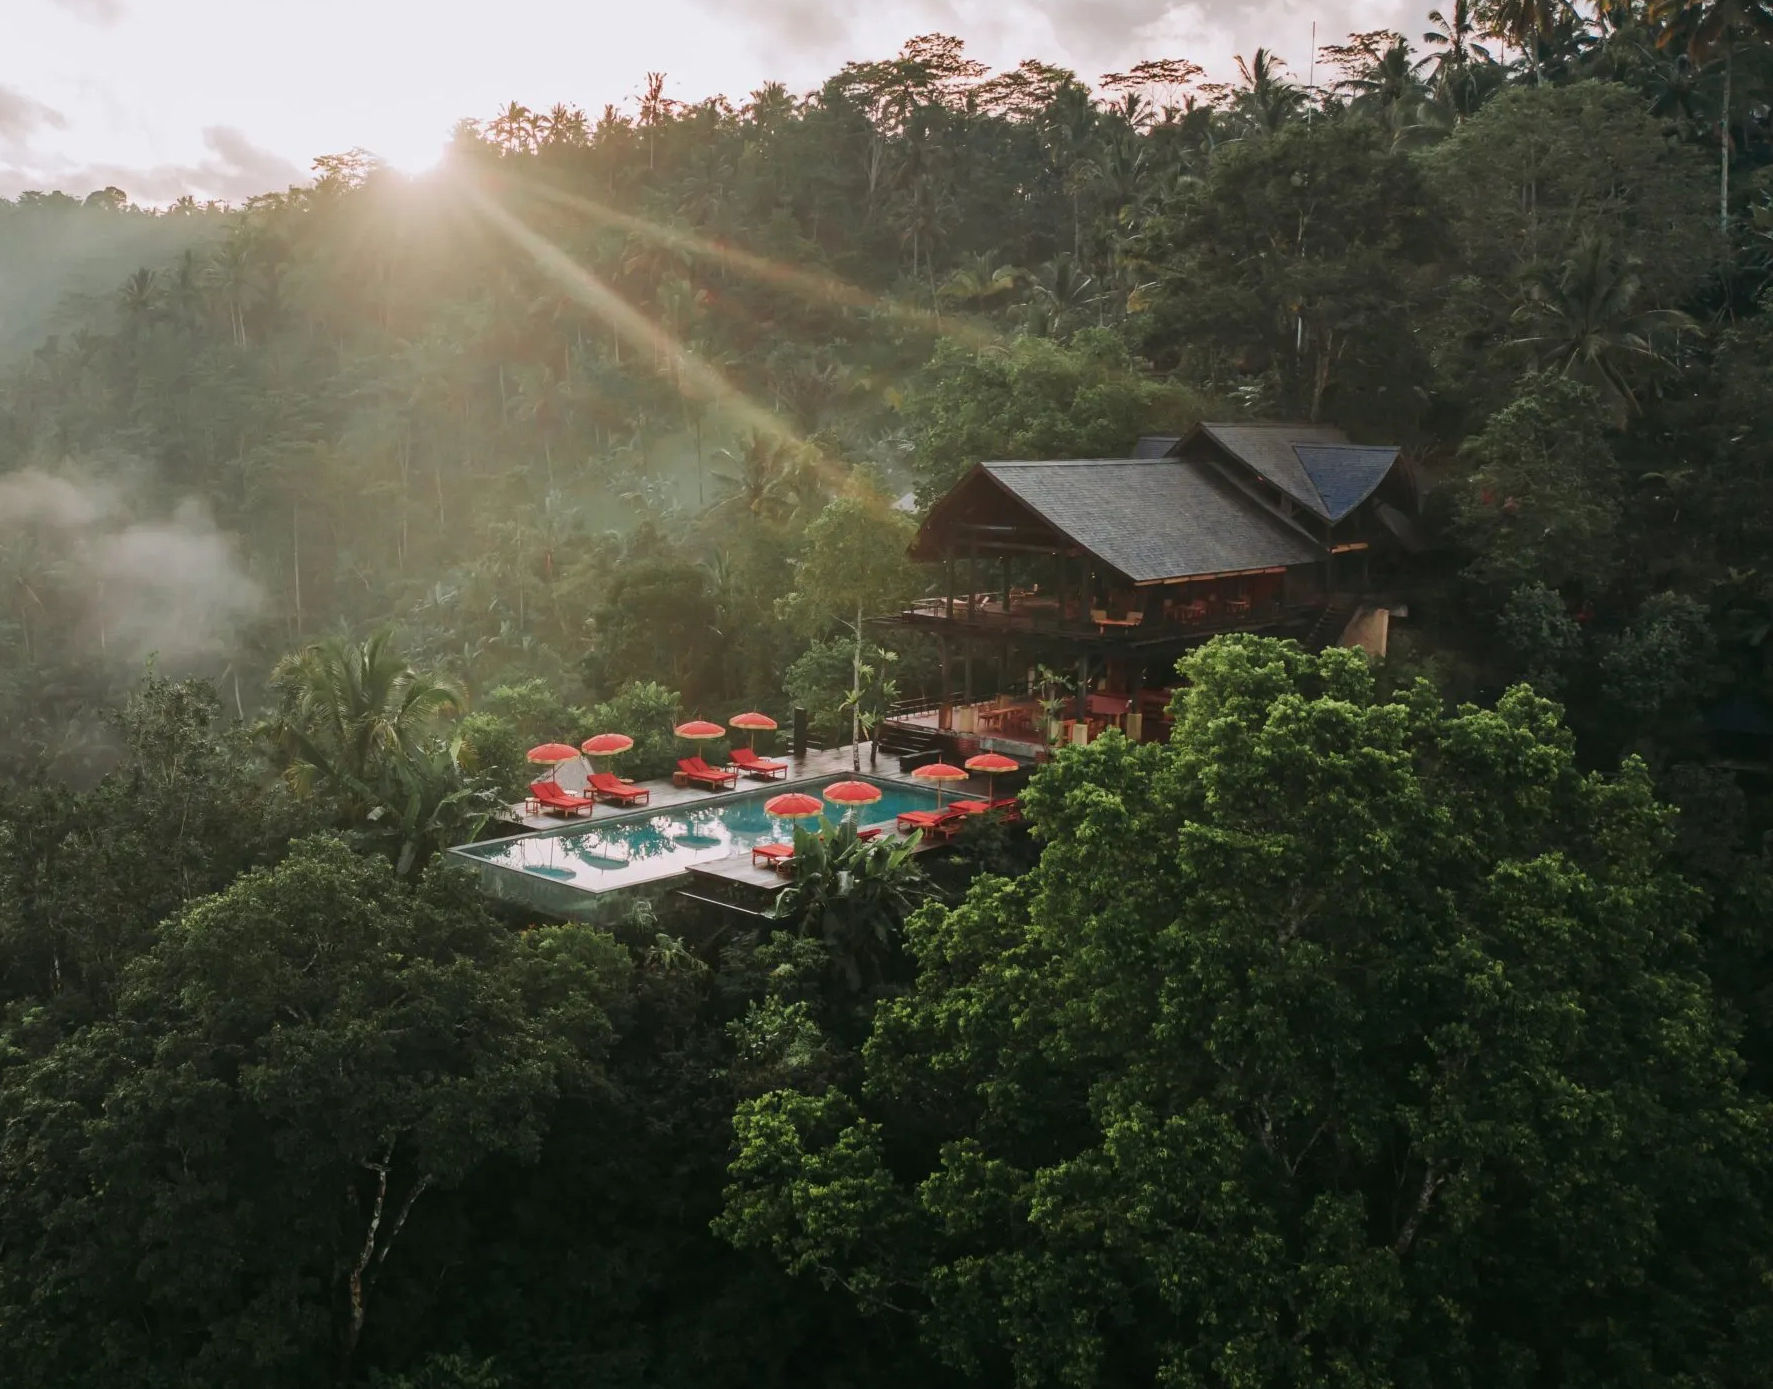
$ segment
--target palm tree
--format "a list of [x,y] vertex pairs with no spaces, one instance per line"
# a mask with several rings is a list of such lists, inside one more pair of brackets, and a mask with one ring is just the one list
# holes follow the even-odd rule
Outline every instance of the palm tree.
[[1532,351],[1540,367],[1559,371],[1592,386],[1611,407],[1620,423],[1639,406],[1629,381],[1636,367],[1664,360],[1654,340],[1661,331],[1697,328],[1693,320],[1678,310],[1642,310],[1637,304],[1643,282],[1631,265],[1616,258],[1604,237],[1587,237],[1555,276],[1547,275],[1529,289],[1527,301],[1515,315],[1537,331],[1514,342]]
[[1406,40],[1395,34],[1374,34],[1346,47],[1326,51],[1341,55],[1345,77],[1335,84],[1335,90],[1348,98],[1350,109],[1369,115],[1391,133],[1394,144],[1419,127],[1414,119],[1427,93]]
[[648,167],[651,172],[655,167],[655,141],[657,129],[664,124],[679,103],[663,95],[668,75],[653,70],[645,75],[645,85],[639,104],[639,123],[647,132]]
[[130,275],[119,292],[119,305],[132,331],[152,317],[159,307],[161,298],[159,279],[155,271],[143,266]]
[[941,285],[940,296],[946,301],[966,306],[986,308],[1012,291],[1027,278],[1026,272],[1016,266],[1003,263],[995,253],[983,252],[961,258],[960,263]]
[[1063,336],[1087,310],[1098,303],[1102,297],[1094,277],[1083,271],[1076,260],[1068,253],[1063,253],[1040,268],[1030,285],[1033,297],[1025,317],[1025,329],[1036,336]]
[[1431,50],[1414,65],[1436,101],[1452,113],[1454,125],[1461,122],[1479,107],[1486,88],[1482,75],[1498,68],[1488,48],[1475,41],[1476,26],[1472,11],[1474,0],[1454,0],[1450,15],[1438,9],[1429,12],[1428,19],[1432,27],[1421,36]]
[[905,918],[929,895],[929,888],[913,857],[914,842],[889,836],[875,841],[861,841],[855,826],[846,820],[822,834],[796,826],[793,882],[778,897],[769,915],[778,922],[792,923],[799,935],[823,940],[828,950],[831,971],[849,993],[874,991],[890,976]]
[[305,794],[324,784],[350,809],[364,815],[382,799],[377,785],[419,756],[423,742],[443,715],[464,709],[466,692],[449,678],[415,670],[394,647],[392,631],[385,629],[356,644],[340,636],[314,642],[278,661],[269,681],[278,699],[276,712],[259,730],[283,760],[286,778]]
[[1482,31],[1521,48],[1528,58],[1536,86],[1542,81],[1540,46],[1543,39],[1554,32],[1560,19],[1572,8],[1568,0],[1481,0],[1476,13]]
[[1724,81],[1720,121],[1720,232],[1729,235],[1729,176],[1733,147],[1732,122],[1734,53],[1739,43],[1773,40],[1773,0],[1650,0],[1648,20],[1661,29],[1657,42],[1663,47],[1682,46],[1696,62],[1707,62],[1722,56]]
[[1248,61],[1240,54],[1236,60],[1243,86],[1234,96],[1233,109],[1251,133],[1271,135],[1299,115],[1307,101],[1307,92],[1283,78],[1286,63],[1270,50],[1259,46]]
[[818,481],[816,452],[808,446],[753,431],[737,449],[723,449],[720,455],[733,465],[732,471],[713,473],[714,481],[725,494],[715,507],[715,512],[741,512],[769,524],[784,524],[822,505],[823,491]]
[[508,153],[531,153],[537,148],[541,119],[534,112],[516,101],[511,101],[487,127],[488,134]]

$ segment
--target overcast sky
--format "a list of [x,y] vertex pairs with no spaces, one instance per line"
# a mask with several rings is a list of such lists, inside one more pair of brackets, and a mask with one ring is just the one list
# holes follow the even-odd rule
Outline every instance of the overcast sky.
[[819,0],[528,0],[506,5],[461,0],[0,0],[0,196],[35,187],[82,193],[113,183],[141,202],[165,202],[181,194],[238,199],[301,179],[315,155],[364,145],[408,170],[434,162],[456,118],[488,115],[511,98],[541,108],[562,100],[595,114],[607,102],[631,102],[648,69],[669,74],[667,94],[687,100],[722,91],[737,98],[770,77],[807,90],[847,59],[889,56],[910,35],[937,29],[963,36],[974,56],[999,68],[1032,56],[1065,63],[1087,79],[1142,57],[1188,57],[1224,76],[1236,55],[1265,42],[1305,74],[1314,19],[1321,44],[1355,29],[1397,27],[1416,38],[1428,0]]

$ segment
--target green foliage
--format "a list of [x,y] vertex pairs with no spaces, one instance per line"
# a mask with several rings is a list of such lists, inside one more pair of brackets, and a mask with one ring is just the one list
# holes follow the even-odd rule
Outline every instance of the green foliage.
[[1537,581],[1555,588],[1578,583],[1592,591],[1606,586],[1620,560],[1621,473],[1611,446],[1608,417],[1591,390],[1564,376],[1542,375],[1524,382],[1520,394],[1467,442],[1463,454],[1469,470],[1456,502],[1458,533],[1475,555],[1470,572],[1483,582],[1508,589]]
[[368,1381],[369,1389],[505,1389],[507,1382],[495,1370],[493,1361],[476,1362],[458,1354],[441,1354],[429,1358],[411,1374],[385,1375],[372,1369]]
[[773,1092],[741,1105],[723,1233],[797,1271],[841,1283],[865,1306],[916,1311],[929,1344],[950,1363],[1019,1383],[1535,1383],[1551,1365],[1565,1382],[1605,1384],[1653,1363],[1720,1384],[1751,1382],[1764,1358],[1766,1112],[1737,1088],[1735,1059],[1697,959],[1695,892],[1668,869],[1668,820],[1637,763],[1610,777],[1581,772],[1552,705],[1516,689],[1495,709],[1446,711],[1426,686],[1381,699],[1360,653],[1229,637],[1185,660],[1174,743],[1133,747],[1115,736],[1063,753],[1023,796],[1045,852],[1031,875],[978,881],[959,908],[928,907],[910,925],[917,985],[879,1009],[860,1095]]
[[906,555],[915,528],[909,518],[881,506],[876,500],[859,495],[839,498],[828,505],[808,527],[794,573],[794,588],[778,605],[781,615],[794,629],[810,636],[824,635],[839,623],[853,626],[858,616],[896,611],[925,590],[928,578]]
[[906,395],[903,410],[912,433],[919,499],[926,504],[945,492],[971,465],[987,460],[1110,457],[1122,455],[1140,434],[1183,430],[1200,419],[1201,403],[1186,388],[1149,379],[1118,336],[1099,330],[1085,330],[1066,345],[1044,337],[1022,337],[1005,347],[982,350],[945,339]]
[[1475,417],[1499,406],[1510,382],[1493,357],[1496,350],[1520,334],[1510,320],[1521,301],[1516,289],[1572,261],[1585,241],[1628,252],[1635,262],[1637,311],[1676,307],[1701,286],[1717,264],[1719,245],[1712,218],[1705,156],[1695,148],[1668,140],[1666,126],[1637,93],[1614,83],[1582,82],[1571,86],[1514,87],[1488,103],[1423,160],[1430,183],[1447,216],[1457,272],[1447,287],[1432,335],[1438,364],[1454,390],[1473,399]]
[[621,756],[617,764],[623,775],[636,779],[668,775],[683,752],[672,731],[681,718],[682,701],[676,692],[654,682],[632,682],[622,685],[609,699],[594,705],[586,712],[587,736],[603,732],[620,732],[634,739],[634,748]]
[[1276,386],[1275,408],[1282,417],[1334,420],[1348,428],[1395,428],[1418,413],[1425,364],[1413,336],[1413,309],[1423,287],[1422,268],[1440,249],[1440,227],[1416,165],[1362,121],[1328,121],[1308,127],[1290,124],[1270,138],[1229,146],[1165,217],[1151,223],[1142,253],[1161,277],[1148,331],[1159,341],[1178,342],[1187,362],[1210,380],[1229,386],[1234,375],[1269,374]]
[[224,718],[215,690],[201,680],[174,682],[150,673],[115,716],[115,733],[125,749],[117,767],[93,788],[79,792],[42,780],[0,781],[0,1000],[35,999],[59,1022],[79,1022],[107,1008],[121,971],[152,941],[157,923],[192,899],[220,890],[242,872],[278,859],[289,836],[317,827],[313,809],[294,800],[283,783],[272,777],[248,731]]
[[709,572],[688,559],[660,555],[638,558],[622,566],[610,581],[594,619],[596,633],[594,650],[583,666],[586,682],[596,692],[610,692],[630,682],[659,683],[695,696],[713,682],[712,666],[720,657],[721,641]]
[[86,1380],[91,1365],[167,1382],[216,1382],[245,1376],[260,1384],[308,1384],[354,1353],[380,1283],[399,1267],[401,1238],[426,1220],[427,1205],[493,1158],[534,1159],[556,1095],[594,1082],[611,1041],[628,963],[610,939],[580,927],[513,935],[484,915],[454,872],[404,887],[385,864],[323,839],[303,841],[280,867],[246,874],[224,893],[190,906],[124,974],[117,1011],[0,1078],[0,1170],[11,1198],[0,1216],[0,1340],[16,1383]]
[[538,745],[523,736],[512,720],[482,708],[464,716],[456,725],[456,735],[459,745],[458,759],[463,769],[470,774],[486,778],[504,794],[513,796],[519,793],[534,771],[525,758],[526,749]]
[[1562,595],[1540,583],[1528,583],[1513,589],[1504,605],[1499,620],[1499,635],[1523,681],[1543,696],[1556,697],[1564,687],[1584,650],[1582,626],[1571,616]]
[[357,644],[340,637],[308,645],[280,662],[271,675],[278,708],[260,727],[260,735],[280,760],[285,778],[300,796],[318,796],[333,807],[340,824],[388,853],[402,875],[411,872],[448,844],[474,838],[494,808],[493,793],[499,774],[465,775],[453,739],[446,742],[440,720],[465,708],[466,694],[454,680],[416,670],[394,649],[392,632],[384,630]]
[[898,955],[899,933],[907,914],[927,893],[927,885],[913,858],[915,843],[892,836],[863,841],[854,823],[848,819],[816,831],[796,824],[793,879],[771,907],[771,919],[791,924],[801,936],[822,939],[828,952],[831,981],[837,988],[852,993],[873,993],[888,979]]
[[[834,746],[848,738],[849,720],[845,705],[852,685],[855,645],[854,638],[834,637],[812,642],[788,667],[782,677],[783,688],[793,705],[807,709],[811,736],[824,746]],[[865,663],[874,664],[882,652],[873,642],[865,642],[863,654]]]
[[1608,643],[1600,658],[1601,693],[1608,703],[1644,720],[1652,720],[1674,711],[1689,710],[1717,687],[1719,672],[1716,665],[1715,639],[1706,609],[1691,598],[1670,592],[1649,597],[1626,629]]
[[[549,741],[578,741],[587,735],[582,731],[585,720],[584,712],[572,707],[563,700],[556,685],[544,679],[534,678],[520,683],[501,685],[489,690],[477,703],[477,712],[487,713],[507,722],[525,749]],[[458,728],[464,730],[469,726],[465,720]]]

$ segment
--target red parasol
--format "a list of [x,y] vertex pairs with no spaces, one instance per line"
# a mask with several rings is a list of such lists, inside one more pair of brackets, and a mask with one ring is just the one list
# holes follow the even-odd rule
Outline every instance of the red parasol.
[[579,750],[563,743],[545,743],[529,750],[525,756],[530,763],[555,767],[556,781],[558,765],[579,758]]
[[880,788],[870,783],[856,780],[847,780],[834,783],[825,788],[823,793],[826,800],[853,809],[858,806],[879,801],[883,794]]
[[705,720],[694,720],[677,726],[673,731],[677,737],[692,740],[703,740],[723,737],[726,730],[719,725]]
[[942,806],[943,783],[964,781],[968,779],[969,774],[965,769],[941,762],[936,762],[916,768],[911,775],[916,779],[938,783],[938,810]]
[[986,773],[989,779],[989,798],[995,801],[995,775],[1019,770],[1020,764],[1013,758],[996,752],[985,752],[968,759],[965,767],[972,771]]
[[767,801],[764,808],[771,816],[784,819],[807,819],[819,816],[823,813],[823,805],[816,797],[803,793],[785,793]]
[[728,721],[729,727],[746,730],[751,736],[749,744],[755,749],[755,735],[757,731],[773,731],[779,728],[778,722],[762,712],[751,711],[735,715]]
[[587,739],[581,745],[582,752],[590,756],[610,756],[630,750],[634,745],[632,737],[618,733],[603,733]]

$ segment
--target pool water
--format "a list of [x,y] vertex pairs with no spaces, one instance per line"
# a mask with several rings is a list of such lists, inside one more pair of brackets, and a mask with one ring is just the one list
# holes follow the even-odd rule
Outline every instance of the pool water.
[[[749,854],[753,847],[764,842],[792,842],[794,823],[767,815],[763,805],[785,789],[781,782],[769,787],[616,816],[564,823],[558,828],[460,848],[456,852],[490,866],[522,872],[590,892],[604,892],[681,874],[693,865]],[[855,819],[859,825],[891,824],[901,812],[935,808],[935,792],[894,783],[870,782],[882,790],[882,800],[855,808]],[[843,777],[794,784],[787,789],[819,795],[824,787]],[[840,820],[843,807],[828,806],[828,820]],[[797,822],[816,829],[818,821]]]

